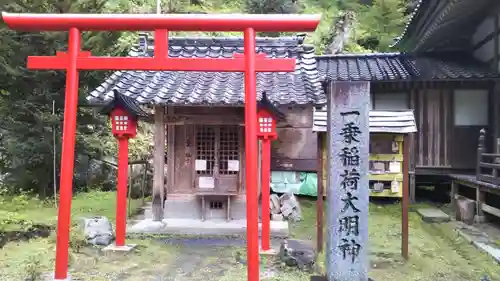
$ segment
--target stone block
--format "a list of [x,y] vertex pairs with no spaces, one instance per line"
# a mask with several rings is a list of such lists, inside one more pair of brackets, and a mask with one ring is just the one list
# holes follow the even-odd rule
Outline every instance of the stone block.
[[280,209],[281,206],[279,196],[276,194],[271,194],[270,197],[270,208],[271,214],[278,214],[281,212]]
[[276,221],[283,221],[284,219],[284,218],[283,214],[279,214],[280,213],[276,214],[272,214],[271,216],[271,220]]
[[287,217],[291,215],[293,211],[293,207],[289,205],[283,205],[281,208],[281,212],[283,216],[287,218]]
[[475,201],[467,198],[462,197],[458,197],[456,203],[457,208],[456,211],[456,219],[470,225],[473,224],[474,220],[475,212]]
[[474,223],[484,223],[486,220],[485,216],[483,216],[475,215],[474,218]]
[[113,232],[112,224],[106,217],[102,216],[98,216],[91,218],[84,218],[84,234],[89,244],[94,245],[108,246],[112,241],[114,237]]
[[286,240],[281,243],[279,254],[280,259],[287,265],[293,267],[298,267],[300,270],[305,271],[313,272],[316,259],[316,253],[314,247],[310,241],[290,239],[291,240]]
[[417,213],[421,216],[422,220],[429,223],[441,223],[450,221],[450,216],[445,213],[441,210],[436,208],[420,208],[422,209],[417,209]]

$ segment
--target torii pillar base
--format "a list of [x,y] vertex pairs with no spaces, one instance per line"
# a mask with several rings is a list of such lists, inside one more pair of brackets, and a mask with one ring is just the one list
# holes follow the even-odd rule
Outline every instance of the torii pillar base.
[[[68,274],[67,278],[63,279],[55,279],[55,277],[52,279],[50,280],[57,281],[70,281],[72,280],[70,275]],[[55,275],[54,273],[53,276]]]
[[260,255],[265,256],[277,256],[279,253],[280,252],[275,249],[271,249],[273,248],[266,250],[260,250],[259,253]]

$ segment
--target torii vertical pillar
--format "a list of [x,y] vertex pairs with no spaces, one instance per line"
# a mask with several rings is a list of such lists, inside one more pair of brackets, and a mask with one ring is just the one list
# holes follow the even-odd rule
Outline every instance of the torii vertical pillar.
[[71,222],[70,219],[74,164],[76,129],[76,120],[78,100],[79,78],[77,67],[77,57],[80,51],[80,47],[81,35],[79,29],[74,27],[69,29],[68,55],[66,81],[66,94],[64,110],[64,115],[61,164],[60,187],[60,199],[58,213],[56,248],[55,280],[65,280],[67,276],[69,235]]

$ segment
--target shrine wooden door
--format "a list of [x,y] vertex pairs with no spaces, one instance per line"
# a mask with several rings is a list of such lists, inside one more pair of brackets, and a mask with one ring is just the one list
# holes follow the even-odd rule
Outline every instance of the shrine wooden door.
[[196,145],[195,166],[196,175],[195,178],[195,188],[197,192],[218,194],[222,194],[236,193],[239,188],[239,172],[241,169],[240,157],[241,137],[241,130],[239,126],[197,125],[195,131],[195,141]]

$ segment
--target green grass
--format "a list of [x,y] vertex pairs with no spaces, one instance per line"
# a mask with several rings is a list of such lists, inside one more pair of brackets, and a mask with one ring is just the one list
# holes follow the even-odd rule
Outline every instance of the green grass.
[[[104,255],[96,248],[89,247],[82,249],[78,254],[70,250],[70,268],[69,272],[74,280],[86,280],[99,281],[122,280],[137,281],[150,280],[152,276],[156,273],[163,270],[173,259],[178,251],[178,249],[172,246],[168,247],[163,243],[150,239],[141,240],[137,239],[128,239],[127,243],[134,243],[139,245],[133,254],[113,255]],[[0,255],[0,281],[6,281],[23,280],[36,274],[46,274],[54,271],[55,245],[53,239],[35,239],[27,242],[15,243],[9,243],[1,250],[3,255]],[[126,275],[126,278],[120,278],[120,275]],[[38,281],[44,279],[35,279],[32,281]]]
[[[0,231],[20,231],[28,229],[31,225],[39,225],[55,227],[57,222],[57,210],[54,205],[54,202],[44,201],[23,195],[15,197],[0,197]],[[116,192],[105,192],[95,191],[88,193],[79,193],[73,198],[71,216],[73,223],[84,217],[88,217],[96,215],[102,215],[113,221],[116,216]],[[132,199],[130,206],[131,212],[136,212],[143,202],[138,199]]]
[[[491,280],[500,280],[500,273],[499,266],[493,259],[465,241],[455,230],[453,223],[437,224],[428,224],[422,221],[420,217],[413,210],[427,205],[412,205],[409,217],[409,248],[410,256],[409,261],[404,261],[400,256],[401,239],[401,213],[400,204],[386,204],[382,205],[370,204],[369,233],[369,241],[371,264],[370,275],[374,280],[395,281],[473,281],[480,280],[486,272]],[[315,240],[316,235],[315,231],[316,227],[315,220],[316,216],[315,201],[302,200],[301,205],[305,221],[292,225],[293,235],[297,238]],[[320,255],[320,265],[324,264],[324,255]]]
[[[488,256],[469,244],[456,233],[453,224],[429,224],[422,222],[416,213],[410,212],[410,260],[405,262],[400,256],[401,217],[399,204],[386,204],[382,205],[370,204],[370,251],[371,265],[370,274],[375,280],[394,281],[478,281],[486,272],[492,280],[500,280],[500,271],[497,264]],[[234,261],[238,252],[245,260],[246,253],[243,247],[231,247],[214,251],[209,247],[198,254],[204,256],[189,275],[177,272],[184,262],[177,260],[183,256],[194,257],[198,255],[189,253],[189,248],[167,245],[156,237],[149,236],[142,239],[127,239],[128,243],[135,243],[139,245],[137,251],[124,256],[107,256],[94,247],[73,248],[70,253],[71,275],[78,280],[105,280],[138,281],[157,280],[158,276],[175,275],[179,281],[190,280],[210,280],[219,281],[246,280],[246,265]],[[33,239],[27,242],[10,242],[1,250],[0,261],[0,281],[23,280],[26,276],[53,271],[55,243],[54,235],[48,238]],[[26,198],[22,200],[18,198],[0,205],[0,211],[14,213],[16,218],[25,218],[36,224],[55,225],[56,209],[48,203]],[[86,194],[79,194],[73,199],[72,213],[74,220],[85,216],[104,215],[113,220],[115,216],[115,193],[93,192]],[[315,202],[311,200],[300,200],[304,220],[291,225],[292,237],[299,239],[315,240],[315,221],[316,217]],[[262,258],[261,263],[261,272],[269,271],[274,274],[266,280],[275,281],[296,281],[309,280],[309,274],[288,268],[268,258]],[[324,253],[319,258],[320,270],[324,271]],[[132,205],[134,209],[139,207],[140,201],[134,201]],[[412,210],[425,205],[413,205]],[[15,200],[29,203],[16,204]],[[72,238],[78,237],[73,231]],[[14,222],[9,226],[14,229]]]

